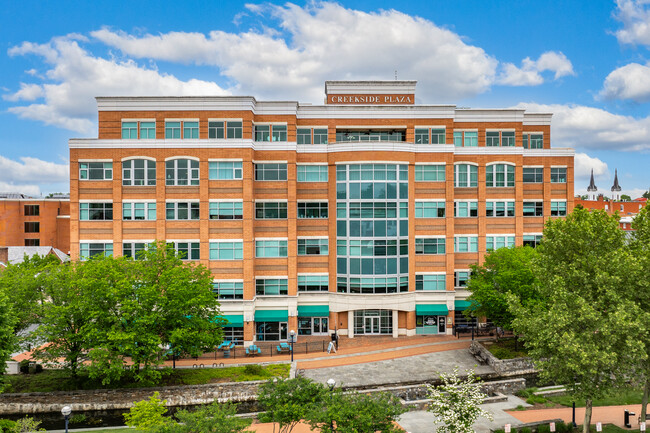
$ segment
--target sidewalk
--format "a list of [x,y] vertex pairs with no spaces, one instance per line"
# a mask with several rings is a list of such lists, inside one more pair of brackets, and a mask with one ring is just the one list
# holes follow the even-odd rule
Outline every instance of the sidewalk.
[[[624,410],[626,409],[636,414],[631,417],[631,425],[633,429],[638,429],[638,417],[641,411],[641,404],[636,405],[606,406],[593,407],[591,422],[593,424],[600,422],[603,424],[613,424],[619,427],[624,427]],[[556,408],[552,409],[544,409],[520,411],[508,411],[508,414],[525,423],[558,418],[568,422],[572,421],[572,408]],[[584,421],[585,408],[576,408],[576,422],[579,426]]]

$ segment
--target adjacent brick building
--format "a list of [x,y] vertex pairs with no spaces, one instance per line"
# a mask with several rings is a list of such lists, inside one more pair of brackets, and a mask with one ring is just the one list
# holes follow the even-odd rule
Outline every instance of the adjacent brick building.
[[529,113],[521,109],[461,109],[451,105],[415,105],[415,81],[326,82],[323,106],[289,101],[258,101],[252,97],[98,97],[99,125],[98,139],[70,139],[71,197],[71,253],[73,260],[98,254],[135,255],[152,240],[165,240],[212,271],[222,310],[230,322],[226,336],[245,342],[287,339],[289,329],[301,335],[326,335],[336,329],[343,336],[386,334],[394,336],[451,332],[453,323],[464,320],[461,311],[467,307],[469,264],[480,262],[485,251],[507,245],[537,244],[545,219],[564,216],[573,209],[573,149],[552,149],[550,133],[551,114]]

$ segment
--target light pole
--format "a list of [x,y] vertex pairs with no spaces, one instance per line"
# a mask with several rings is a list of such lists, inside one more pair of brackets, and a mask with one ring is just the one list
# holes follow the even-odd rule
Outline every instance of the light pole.
[[[327,380],[327,384],[329,388],[330,392],[330,406],[331,406],[333,399],[333,390],[336,383],[337,382],[333,379],[331,378]],[[332,416],[330,411],[330,428],[333,433],[334,431],[334,425]]]
[[291,358],[291,362],[295,361],[294,360],[294,350],[295,335],[295,331],[291,329],[289,338],[290,346]]
[[70,406],[65,405],[61,410],[62,415],[64,416],[65,422],[65,433],[68,433],[68,429],[69,417],[71,413],[71,409]]

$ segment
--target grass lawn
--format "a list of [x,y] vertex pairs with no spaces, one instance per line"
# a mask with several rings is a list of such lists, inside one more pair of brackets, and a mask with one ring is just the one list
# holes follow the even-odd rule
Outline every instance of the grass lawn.
[[[238,382],[268,379],[272,377],[288,377],[290,364],[273,364],[265,366],[250,365],[238,367],[206,368],[202,369],[185,369],[167,370],[159,383],[152,384],[148,386],[192,385],[212,383]],[[76,384],[65,370],[46,370],[38,374],[4,376],[8,386],[5,392],[43,392],[66,391],[81,389],[126,388],[134,388],[147,386],[126,377],[119,383],[103,386],[100,381],[81,376]]]
[[[639,389],[626,388],[626,389],[617,390],[612,394],[600,399],[595,399],[593,402],[593,406],[608,406],[617,405],[640,404],[641,402],[643,391]],[[559,396],[553,396],[545,397],[551,401],[566,406],[571,406],[573,401],[575,401],[577,407],[585,407],[585,401],[576,399],[569,394]]]
[[528,355],[524,347],[522,339],[518,339],[517,350],[515,350],[515,341],[513,337],[508,339],[502,339],[497,342],[490,344],[485,344],[485,346],[493,355],[499,359],[511,359],[521,357],[527,357]]

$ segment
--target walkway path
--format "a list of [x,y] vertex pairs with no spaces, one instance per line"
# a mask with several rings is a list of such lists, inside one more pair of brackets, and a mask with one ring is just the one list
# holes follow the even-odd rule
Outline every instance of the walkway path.
[[[620,427],[624,427],[623,418],[625,409],[635,413],[635,416],[631,417],[631,427],[638,430],[638,417],[641,411],[641,404],[637,405],[605,406],[593,407],[592,418],[592,424],[599,422],[603,424],[614,424]],[[566,408],[544,409],[520,411],[512,411],[508,413],[524,423],[558,418],[570,423],[572,419],[572,408]],[[585,408],[576,408],[576,423],[581,424],[584,419]]]

